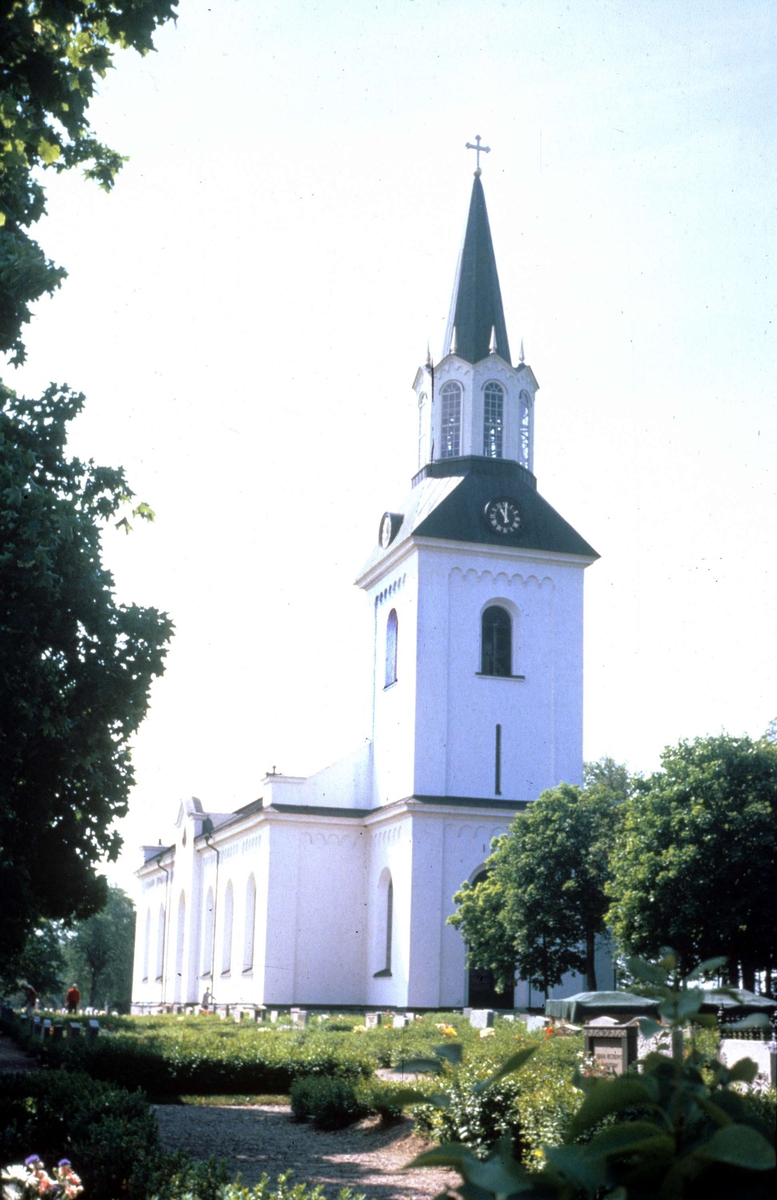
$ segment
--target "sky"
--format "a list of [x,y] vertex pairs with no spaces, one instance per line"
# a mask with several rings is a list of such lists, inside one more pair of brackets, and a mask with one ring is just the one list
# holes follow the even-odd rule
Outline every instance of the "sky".
[[69,443],[74,454],[124,468],[136,495],[155,509],[155,523],[103,536],[118,601],[169,611],[177,632],[134,747],[136,783],[122,828],[126,849],[109,878],[132,890],[139,844],[168,840],[180,798],[196,794],[208,810],[229,811],[258,797],[267,770],[306,775],[356,748],[369,733],[370,612],[352,581],[374,545],[382,512],[399,507],[416,467],[413,378],[429,344],[438,359],[475,164],[464,144],[480,134],[491,150],[481,163],[512,351],[521,343],[538,380],[534,464],[541,493],[602,555],[586,573],[585,758],[611,757],[642,773],[657,769],[664,746],[721,732],[758,737],[777,713],[775,304],[776,14],[771,1],[429,0],[337,1],[181,0],[177,25],[159,33],[155,55],[120,52],[91,109],[95,133],[129,158],[110,197],[76,175],[47,177],[49,209],[35,236],[69,275],[60,292],[38,305],[27,337],[29,363],[4,379],[29,396],[56,379],[87,394]]

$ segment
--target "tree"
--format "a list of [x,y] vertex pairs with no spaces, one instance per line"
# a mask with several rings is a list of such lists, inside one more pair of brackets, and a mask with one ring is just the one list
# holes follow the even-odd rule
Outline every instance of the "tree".
[[771,972],[775,966],[777,917],[777,811],[777,745],[722,735],[679,744],[664,751],[661,770],[640,784],[624,806],[621,834],[612,857],[612,878],[607,888],[612,901],[607,917],[622,951],[656,959],[668,945],[678,952],[685,967],[720,953],[728,958],[734,982],[741,971],[744,986],[752,988],[756,970]]
[[118,887],[113,886],[109,888],[106,904],[99,912],[75,926],[73,936],[67,940],[66,953],[67,967],[71,977],[79,982],[83,1002],[93,1007],[101,1007],[107,1003],[109,1007],[128,1012],[131,998],[135,918],[135,907],[129,896]]
[[124,159],[94,138],[87,113],[97,82],[112,65],[112,46],[131,47],[144,54],[153,49],[153,35],[158,26],[173,18],[177,0],[24,0],[9,0],[0,12],[0,310],[0,352],[11,354],[11,362],[23,363],[25,356],[21,327],[30,319],[30,305],[43,295],[53,293],[67,272],[52,263],[27,231],[45,212],[45,193],[38,174],[39,169],[61,171],[83,164],[87,176],[109,191]]
[[29,982],[39,994],[54,997],[57,1004],[61,996],[66,968],[64,945],[64,933],[61,922],[43,921],[32,930],[20,950],[0,962],[0,983],[7,994],[15,992],[22,981]]
[[133,777],[128,743],[146,713],[151,680],[160,674],[173,624],[155,609],[115,603],[112,577],[100,562],[100,530],[132,496],[122,472],[65,457],[66,425],[82,408],[83,397],[52,385],[39,401],[27,401],[0,385],[0,712],[0,890],[5,902],[0,930],[0,957],[20,948],[33,925],[41,919],[86,918],[106,901],[106,883],[93,869],[102,858],[115,859],[121,842],[111,823],[125,814]]
[[507,835],[499,839],[487,864],[489,875],[485,883],[464,886],[454,898],[460,909],[449,919],[466,937],[470,966],[491,967],[503,984],[507,981],[506,966],[511,956],[513,969],[547,993],[570,970],[585,972],[589,989],[596,989],[595,938],[605,930],[603,917],[608,904],[604,892],[610,846],[627,775],[610,760],[603,760],[599,770],[589,769],[592,786],[585,792],[566,783],[547,791],[513,822]]

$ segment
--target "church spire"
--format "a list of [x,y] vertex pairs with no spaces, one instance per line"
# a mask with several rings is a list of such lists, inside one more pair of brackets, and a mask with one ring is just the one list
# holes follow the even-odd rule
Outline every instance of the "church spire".
[[[510,354],[499,282],[482,183],[479,168],[475,174],[466,229],[457,267],[442,356],[453,353],[473,364],[495,352],[510,363]],[[454,331],[456,350],[452,351]]]

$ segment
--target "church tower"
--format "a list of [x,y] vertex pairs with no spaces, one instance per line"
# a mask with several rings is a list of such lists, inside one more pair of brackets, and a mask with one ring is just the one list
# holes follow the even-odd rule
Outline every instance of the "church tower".
[[598,554],[538,493],[534,467],[534,412],[538,383],[522,352],[513,366],[480,169],[476,170],[441,358],[418,369],[414,385],[418,401],[418,458],[410,492],[400,512],[387,512],[380,521],[378,543],[357,581],[373,601],[375,637],[373,705],[373,736],[376,801],[383,806],[408,797],[443,800],[455,805],[530,801],[561,781],[582,782],[582,734],[583,572]]
[[[222,1013],[282,1006],[434,1009],[531,1003],[530,987],[519,980],[513,994],[497,995],[490,972],[467,971],[464,939],[448,922],[458,888],[481,877],[493,843],[544,789],[582,777],[583,573],[597,553],[539,494],[534,473],[534,412],[538,383],[522,353],[513,364],[479,168],[475,177],[441,358],[417,371],[418,454],[409,492],[399,511],[386,512],[378,522],[377,542],[357,581],[369,597],[374,628],[372,737],[349,756],[308,777],[272,773],[262,781],[262,795],[229,814],[192,799],[180,806],[174,844],[150,847],[138,875],[142,890],[132,999],[135,1012],[196,1006],[200,996]],[[583,982],[567,979],[556,994],[572,995]]]

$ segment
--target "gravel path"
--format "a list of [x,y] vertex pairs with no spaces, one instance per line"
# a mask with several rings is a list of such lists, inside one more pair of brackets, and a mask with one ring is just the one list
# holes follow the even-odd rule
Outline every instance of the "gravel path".
[[428,1146],[412,1132],[412,1122],[408,1117],[396,1125],[386,1126],[373,1117],[345,1130],[319,1133],[311,1125],[292,1122],[288,1106],[224,1107],[160,1106],[156,1108],[162,1142],[166,1149],[184,1148],[199,1159],[212,1155],[228,1158],[231,1173],[240,1174],[246,1186],[258,1181],[265,1172],[273,1179],[280,1173],[293,1169],[293,1182],[323,1183],[327,1197],[336,1198],[340,1187],[349,1186],[375,1200],[429,1200],[460,1180],[456,1174],[443,1168],[403,1170],[404,1166]]

